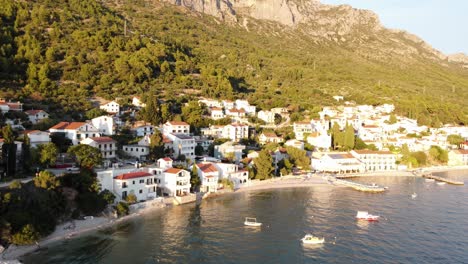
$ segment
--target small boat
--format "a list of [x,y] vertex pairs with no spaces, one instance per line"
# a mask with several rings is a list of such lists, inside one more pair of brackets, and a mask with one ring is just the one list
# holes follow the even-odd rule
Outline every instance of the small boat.
[[432,179],[425,179],[425,182],[433,182],[436,180]]
[[256,218],[248,217],[246,217],[244,223],[244,225],[249,226],[251,226],[258,227],[262,225],[262,223],[256,221]]
[[415,194],[414,192],[411,196],[412,199],[415,199],[417,196],[416,192]]
[[307,244],[321,244],[325,242],[325,240],[322,236],[322,238],[316,237],[310,234],[306,234],[304,238],[301,239],[302,243]]
[[370,214],[366,211],[358,211],[356,217],[357,219],[362,220],[374,221],[378,221],[379,217],[379,216]]
[[438,185],[445,185],[447,183],[445,182],[437,182]]

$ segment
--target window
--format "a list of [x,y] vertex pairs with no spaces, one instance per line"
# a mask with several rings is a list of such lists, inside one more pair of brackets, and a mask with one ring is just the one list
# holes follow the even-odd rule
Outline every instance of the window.
[[139,182],[141,183],[144,183],[144,180],[142,179],[141,178]]
[[132,181],[133,186],[135,183],[135,181]]
[[139,190],[140,195],[143,191],[141,190]]

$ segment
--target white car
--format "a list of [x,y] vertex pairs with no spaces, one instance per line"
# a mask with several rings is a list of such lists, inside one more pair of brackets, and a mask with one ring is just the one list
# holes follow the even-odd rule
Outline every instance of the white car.
[[80,170],[80,168],[75,166],[73,166],[66,169],[66,170],[70,172],[74,171],[75,172]]

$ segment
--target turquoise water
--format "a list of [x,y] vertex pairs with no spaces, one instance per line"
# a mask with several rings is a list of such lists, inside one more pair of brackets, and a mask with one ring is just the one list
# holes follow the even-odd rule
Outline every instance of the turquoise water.
[[[191,204],[154,212],[141,218],[132,220],[113,229],[60,243],[24,257],[24,263],[194,263],[468,263],[468,190],[466,186],[439,185],[425,182],[422,178],[393,177],[359,178],[363,182],[372,182],[389,187],[389,191],[383,194],[371,194],[359,192],[346,188],[325,186],[256,191],[234,194],[203,201],[200,205]],[[321,246],[303,246],[299,240],[307,233],[325,237],[326,243]],[[355,221],[356,210],[366,210],[383,218],[378,222]],[[256,217],[264,225],[260,228],[244,227],[243,222],[246,216]],[[468,173],[462,173],[466,176],[455,176],[460,180],[466,180]],[[418,194],[417,199],[410,199],[413,192]]]

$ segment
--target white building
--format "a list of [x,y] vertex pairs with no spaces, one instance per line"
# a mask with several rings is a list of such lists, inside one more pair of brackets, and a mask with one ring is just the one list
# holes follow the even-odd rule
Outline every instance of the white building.
[[287,146],[293,147],[299,149],[304,150],[304,143],[301,141],[295,139],[291,139],[291,140],[286,141],[284,145]]
[[32,147],[36,147],[41,144],[46,144],[50,142],[51,142],[51,140],[48,132],[41,131],[37,130],[33,130],[31,131],[24,131],[24,135],[25,134],[29,137],[30,141],[30,146]]
[[171,158],[165,157],[166,158],[161,158],[157,160],[157,167],[162,169],[165,170],[173,167],[173,160]]
[[459,150],[453,150],[449,151],[448,155],[449,157],[448,164],[449,166],[453,166],[468,165],[468,150],[465,150],[461,149]]
[[152,125],[143,121],[137,121],[139,122],[135,122],[135,123],[131,128],[132,133],[136,135],[137,137],[141,137],[154,134],[154,132],[156,128]]
[[311,166],[313,170],[324,172],[340,173],[363,172],[365,171],[365,165],[355,157],[348,153],[313,153],[311,161]]
[[246,112],[245,110],[241,108],[242,109],[231,108],[233,109],[227,109],[226,112],[226,116],[233,118],[233,119],[239,121],[246,117]]
[[269,132],[263,132],[259,137],[259,142],[260,144],[275,143],[280,143],[284,141],[282,137],[277,136],[275,133]]
[[219,172],[219,179],[228,179],[234,183],[234,189],[237,189],[245,186],[249,186],[250,184],[249,174],[248,170],[243,170],[238,168],[240,167],[236,164],[224,163],[214,163]]
[[126,155],[136,158],[140,161],[148,160],[147,159],[147,158],[149,155],[149,148],[148,146],[132,145],[126,145],[122,146],[122,148],[123,152],[124,151]]
[[195,156],[195,149],[196,143],[193,137],[186,134],[167,134],[166,137],[172,141],[172,150],[173,148],[174,157],[178,157],[182,155],[183,155],[188,159],[194,160]]
[[312,126],[310,122],[294,122],[293,125],[293,130],[295,134],[296,139],[299,140],[305,140],[305,135],[313,132]]
[[243,151],[246,147],[243,145],[229,141],[220,145],[216,145],[214,150],[214,154],[215,158],[221,159],[226,158],[231,158],[236,162],[240,162],[241,158],[242,160]]
[[71,140],[74,146],[82,140],[86,138],[93,137],[100,137],[101,135],[99,130],[90,123],[80,122],[61,122],[56,125],[50,128],[49,131],[51,133],[63,133],[65,137]]
[[101,134],[102,135],[106,135],[110,136],[115,134],[114,124],[114,120],[112,116],[103,115],[105,116],[101,116],[91,119],[91,123]]
[[235,105],[233,101],[227,100],[222,100],[222,106],[226,109],[230,109],[234,108]]
[[315,147],[317,149],[327,150],[331,148],[332,141],[331,136],[332,135],[329,135],[325,132],[321,133],[317,132],[312,132],[307,138],[307,142],[311,145]]
[[163,134],[186,134],[186,135],[190,134],[190,125],[185,122],[179,121],[167,121],[163,126]]
[[5,113],[9,111],[15,111],[22,112],[23,110],[23,104],[18,101],[16,102],[12,102],[11,100],[7,101],[3,98],[0,98],[0,110],[4,113]]
[[200,191],[203,192],[208,193],[212,193],[217,192],[219,175],[220,173],[216,167],[213,163],[209,163],[204,162],[197,164],[196,165],[198,169],[198,175],[201,181]]
[[225,117],[223,109],[218,107],[211,107],[210,109],[209,107],[210,114],[212,119],[216,120],[221,119]]
[[223,106],[223,105],[219,100],[209,99],[202,99],[197,102],[205,104],[208,108],[216,107],[214,108],[222,108]]
[[132,99],[132,105],[137,106],[135,107],[139,107],[141,108],[146,106],[146,104],[142,102],[141,98],[137,96],[134,96]]
[[202,135],[206,136],[210,136],[214,138],[221,138],[223,133],[223,130],[224,126],[220,125],[211,125],[207,128],[202,128],[201,131]]
[[84,139],[79,143],[81,144],[85,144],[96,148],[100,150],[104,159],[109,159],[114,158],[116,157],[117,145],[116,141],[111,138],[106,136],[107,137],[89,137]]
[[162,173],[157,176],[158,180],[158,184],[161,190],[163,196],[168,196],[172,197],[181,196],[186,196],[190,194],[190,186],[191,188],[190,179],[190,173],[186,170],[175,168],[168,168]]
[[120,112],[120,106],[117,102],[113,101],[112,101],[105,104],[100,105],[100,109],[101,109],[111,114],[119,114]]
[[42,120],[48,118],[49,118],[49,114],[43,110],[27,110],[29,111],[25,111],[25,112],[32,124],[36,124]]
[[389,151],[382,151],[360,150],[352,150],[350,153],[364,164],[366,171],[389,171],[397,169],[396,162],[396,155]]
[[275,121],[275,113],[271,111],[266,111],[262,110],[258,112],[257,117],[262,120],[266,122],[267,123],[274,123]]
[[236,108],[240,110],[241,109],[245,110],[245,113],[248,115],[255,115],[256,111],[256,107],[252,105],[251,106],[247,100],[243,100],[237,99],[235,102],[235,104]]
[[237,142],[241,139],[248,138],[248,134],[249,126],[238,123],[232,123],[234,124],[227,125],[223,127],[222,132],[222,138],[227,138],[233,141]]
[[118,175],[114,177],[114,183],[113,190],[110,190],[116,195],[117,201],[125,200],[127,196],[131,194],[135,195],[138,201],[143,201],[156,198],[157,196],[157,189],[156,176],[148,172],[142,171],[138,171],[136,172],[130,172]]

